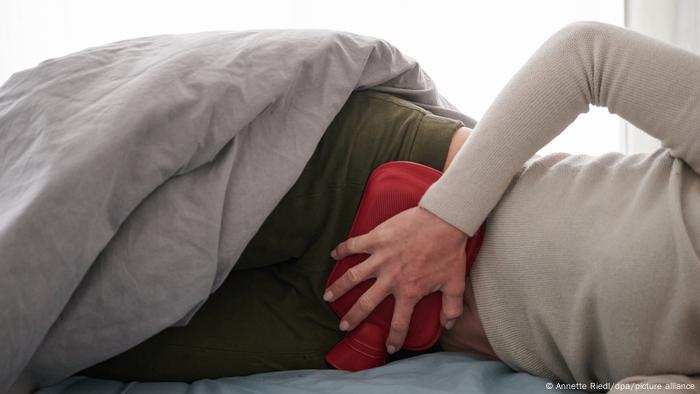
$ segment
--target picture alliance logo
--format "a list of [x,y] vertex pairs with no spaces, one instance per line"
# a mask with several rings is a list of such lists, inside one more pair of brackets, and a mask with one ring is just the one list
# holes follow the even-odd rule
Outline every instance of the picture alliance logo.
[[671,382],[665,383],[643,382],[621,382],[613,383],[609,382],[605,383],[592,382],[588,383],[559,383],[547,382],[545,386],[547,390],[570,390],[609,391],[613,389],[619,391],[641,392],[644,391],[655,392],[661,390],[695,390],[696,387],[694,383],[683,383]]

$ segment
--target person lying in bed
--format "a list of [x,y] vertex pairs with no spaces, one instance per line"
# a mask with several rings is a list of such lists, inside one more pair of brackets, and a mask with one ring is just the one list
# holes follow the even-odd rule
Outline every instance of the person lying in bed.
[[[686,384],[685,392],[696,392],[700,386],[700,123],[700,57],[627,30],[598,23],[571,24],[550,38],[504,88],[472,133],[456,120],[439,117],[396,97],[371,91],[354,92],[328,129],[299,179],[264,223],[221,288],[211,296],[186,327],[170,328],[132,349],[82,373],[90,376],[126,380],[192,380],[284,369],[325,368],[324,355],[343,335],[342,331],[354,328],[390,293],[397,301],[387,347],[391,353],[401,347],[413,306],[422,296],[439,289],[443,294],[441,349],[468,352],[503,361],[514,369],[565,383],[662,383]],[[370,233],[345,241],[367,179],[376,166],[394,160],[415,161],[446,172],[415,207],[390,218]],[[558,153],[540,157],[532,156],[592,104],[604,106],[661,140],[664,147],[648,155],[611,153],[596,157]],[[375,277],[375,284],[340,322],[325,302],[336,299],[359,282]],[[326,290],[324,284],[333,264],[334,259],[361,252],[372,255]],[[488,216],[486,237],[474,267],[464,282],[464,245]],[[674,385],[668,392],[684,392]]]

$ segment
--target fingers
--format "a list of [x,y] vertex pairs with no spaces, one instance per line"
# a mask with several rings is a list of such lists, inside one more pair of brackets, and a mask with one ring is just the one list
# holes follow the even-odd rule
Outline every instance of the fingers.
[[402,347],[408,331],[414,307],[417,301],[409,298],[397,298],[396,301],[389,333],[386,344],[388,353],[393,354]]
[[364,261],[350,268],[330,286],[325,291],[323,298],[325,301],[332,302],[360,283],[372,277],[376,271],[380,263],[379,257],[372,255]]
[[463,312],[463,297],[465,285],[464,280],[460,280],[456,281],[452,280],[442,288],[442,309],[440,317],[441,323],[448,330],[454,326],[455,321]]
[[340,325],[340,330],[345,331],[352,330],[358,325],[390,294],[389,287],[381,282],[377,281],[359,298],[353,306],[342,319]]
[[351,238],[337,245],[331,252],[331,257],[337,260],[339,260],[353,254],[364,253],[370,253],[370,250],[374,243],[376,233],[372,231],[371,232]]

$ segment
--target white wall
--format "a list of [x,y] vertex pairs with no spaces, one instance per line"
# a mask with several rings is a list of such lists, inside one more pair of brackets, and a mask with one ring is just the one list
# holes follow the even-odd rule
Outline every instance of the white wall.
[[[553,0],[519,1],[490,0],[470,1],[354,0],[341,2],[329,0],[251,1],[222,1],[206,0],[192,1],[140,0],[105,1],[75,0],[0,0],[0,83],[8,78],[12,72],[30,67],[47,58],[60,56],[86,47],[137,36],[210,30],[234,30],[254,28],[321,28],[345,30],[384,38],[420,62],[433,78],[444,95],[464,112],[478,119],[508,79],[539,45],[550,35],[568,23],[578,20],[594,20],[623,25],[623,0]],[[539,153],[559,150],[595,154],[613,150],[623,151],[621,122],[603,109],[592,109],[591,113],[581,117],[561,136]]]
[[[681,47],[687,50],[700,53],[700,2],[693,0],[625,0],[625,25],[629,28],[658,39]],[[660,141],[652,137],[630,124],[625,124],[626,153],[650,152],[660,148]]]

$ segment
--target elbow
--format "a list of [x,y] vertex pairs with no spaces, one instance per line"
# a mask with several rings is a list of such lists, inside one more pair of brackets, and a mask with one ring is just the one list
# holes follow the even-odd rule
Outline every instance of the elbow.
[[557,34],[561,34],[576,39],[583,37],[590,37],[598,35],[610,29],[613,25],[606,24],[601,22],[591,21],[578,21],[569,24],[562,28]]
[[599,22],[587,21],[581,21],[568,24],[553,35],[551,39],[555,41],[566,49],[580,53],[593,53],[593,49],[600,49],[601,44],[605,42],[605,38],[611,35],[612,31],[619,28],[615,26]]
[[605,63],[600,61],[610,57],[611,41],[617,33],[620,28],[609,24],[589,21],[581,21],[568,24],[550,38],[549,44],[553,46],[553,52],[557,54],[563,63],[576,75],[572,78],[581,82],[578,87],[586,97],[587,102],[597,106],[604,105],[604,101],[601,83],[605,72],[603,67]]

